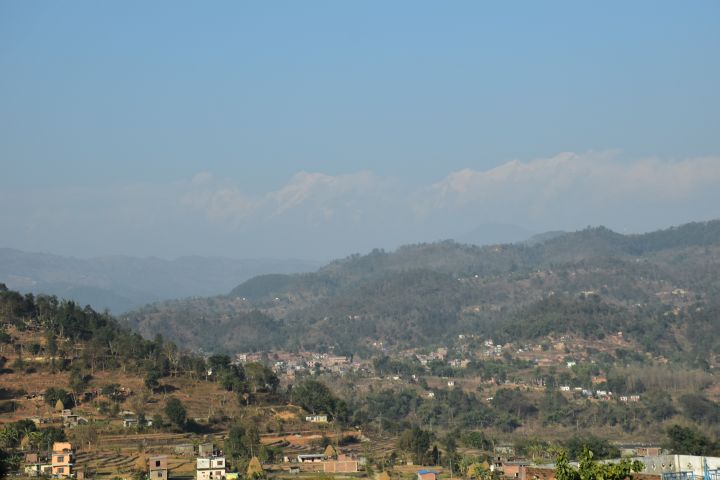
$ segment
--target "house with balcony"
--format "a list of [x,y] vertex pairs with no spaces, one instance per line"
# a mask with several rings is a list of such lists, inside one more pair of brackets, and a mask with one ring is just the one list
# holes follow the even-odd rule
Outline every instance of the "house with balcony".
[[74,451],[70,442],[55,442],[52,449],[51,464],[51,475],[59,477],[69,477],[73,475],[74,457]]

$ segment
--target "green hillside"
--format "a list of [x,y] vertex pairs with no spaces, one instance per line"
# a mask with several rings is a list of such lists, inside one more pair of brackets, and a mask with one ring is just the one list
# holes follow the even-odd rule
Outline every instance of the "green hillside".
[[[443,345],[460,334],[484,336],[506,341],[523,341],[571,333],[585,337],[596,337],[624,330],[641,347],[655,354],[687,359],[697,356],[697,347],[714,352],[716,312],[720,303],[720,220],[690,224],[641,235],[623,235],[602,227],[558,235],[537,243],[478,247],[458,244],[452,241],[404,246],[390,253],[378,249],[366,255],[354,255],[331,263],[313,273],[290,275],[265,275],[248,280],[224,296],[178,300],[151,305],[123,317],[127,323],[148,337],[158,330],[192,348],[229,351],[274,348],[300,349],[333,347],[347,353],[363,353],[374,340],[399,348]],[[698,340],[691,349],[689,339]]]

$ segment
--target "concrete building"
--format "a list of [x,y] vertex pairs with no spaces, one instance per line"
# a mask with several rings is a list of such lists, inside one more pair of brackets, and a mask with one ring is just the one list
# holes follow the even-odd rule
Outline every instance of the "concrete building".
[[437,478],[438,472],[437,472],[424,469],[423,470],[419,470],[417,473],[417,479],[420,480],[437,480]]
[[[555,475],[556,471],[554,465],[533,465],[531,466],[527,466],[521,467],[518,478],[520,480],[557,480]],[[633,480],[663,480],[660,475],[641,473],[633,473]]]
[[196,480],[224,480],[226,476],[226,462],[224,456],[211,456],[213,457],[197,458],[196,463]]
[[298,463],[308,463],[321,462],[325,460],[326,456],[323,454],[298,454],[297,459]]
[[214,455],[215,454],[214,447],[213,443],[209,442],[198,445],[198,456],[201,457],[210,457]]
[[50,476],[52,472],[52,465],[48,463],[40,463],[37,462],[33,463],[26,463],[23,469],[23,471],[26,475],[31,477],[46,476]]
[[74,451],[70,442],[55,442],[52,449],[51,464],[51,471],[53,476],[62,477],[69,477],[73,474],[74,458]]
[[622,457],[657,457],[669,453],[659,445],[645,444],[636,443],[638,444],[629,443],[631,444],[621,444],[617,445]]
[[148,462],[148,470],[149,480],[168,480],[168,461],[167,456],[153,456],[149,457]]
[[675,476],[679,477],[697,477],[702,478],[704,474],[705,461],[709,470],[716,471],[720,468],[720,457],[710,457],[687,455],[660,455],[654,456],[635,457],[633,458],[643,462],[644,466],[642,473],[661,475],[669,479]]
[[306,416],[305,419],[307,422],[318,423],[327,423],[328,421],[328,416],[323,414],[324,415],[314,415]]
[[503,461],[500,468],[506,478],[508,477],[515,478],[519,478],[522,468],[530,466],[532,462],[514,461]]
[[195,450],[194,445],[190,443],[191,444],[179,444],[174,446],[174,450],[175,454],[179,455],[188,456],[193,456],[195,452]]

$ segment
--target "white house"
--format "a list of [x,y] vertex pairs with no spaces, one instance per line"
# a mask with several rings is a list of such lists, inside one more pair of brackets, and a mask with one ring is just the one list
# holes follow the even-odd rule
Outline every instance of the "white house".
[[226,462],[224,456],[212,456],[214,457],[197,458],[196,463],[196,480],[220,480],[225,478],[226,472]]
[[322,415],[310,415],[305,417],[306,422],[319,423],[327,423],[328,421],[328,416],[324,414]]

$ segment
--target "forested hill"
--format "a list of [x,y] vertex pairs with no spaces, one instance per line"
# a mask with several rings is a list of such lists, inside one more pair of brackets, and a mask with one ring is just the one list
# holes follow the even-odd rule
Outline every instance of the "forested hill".
[[[376,250],[366,255],[355,255],[333,262],[313,273],[290,275],[265,275],[250,279],[223,296],[165,302],[151,305],[123,317],[126,322],[150,338],[158,332],[192,347],[208,350],[246,350],[270,348],[319,348],[333,346],[348,353],[361,351],[374,340],[396,347],[441,345],[459,334],[487,335],[506,341],[567,333],[589,336],[620,330],[627,331],[640,346],[665,354],[691,351],[688,340],[707,342],[715,338],[720,285],[720,221],[698,222],[640,235],[623,235],[602,227],[556,235],[535,243],[477,247],[448,242],[404,246],[393,252]],[[697,332],[708,333],[696,339]]]

